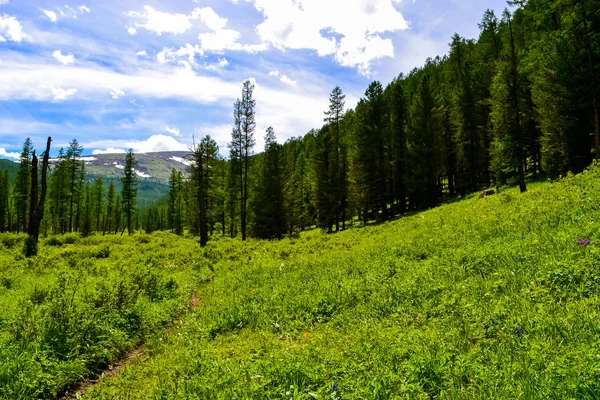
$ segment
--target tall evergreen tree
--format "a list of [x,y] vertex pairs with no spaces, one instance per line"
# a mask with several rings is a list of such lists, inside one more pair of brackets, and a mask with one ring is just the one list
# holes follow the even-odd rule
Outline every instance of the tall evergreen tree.
[[347,154],[344,141],[344,136],[342,120],[345,112],[345,96],[339,86],[336,86],[330,95],[330,101],[329,110],[325,112],[325,120],[330,126],[330,133],[334,135],[331,141],[332,151],[332,158],[329,166],[333,175],[331,177],[331,195],[335,202],[335,219],[336,231],[340,230],[340,217],[345,228],[345,215],[347,192]]
[[31,187],[31,167],[33,147],[30,137],[25,139],[19,162],[19,168],[17,173],[14,191],[14,201],[16,212],[16,232],[24,232],[27,230],[28,222],[27,218],[29,207],[29,199]]
[[208,218],[212,204],[210,196],[214,186],[215,176],[215,168],[218,157],[218,147],[215,141],[207,134],[200,142],[198,146],[194,149],[193,158],[194,162],[191,167],[191,177],[195,194],[197,207],[198,207],[197,216],[199,228],[200,240],[200,244],[203,248],[208,243],[209,222]]
[[242,90],[242,98],[237,100],[234,105],[234,128],[232,132],[232,140],[229,146],[230,150],[231,161],[236,175],[237,175],[240,195],[240,227],[242,235],[242,240],[246,240],[248,218],[247,213],[249,194],[249,175],[250,161],[256,141],[255,142],[254,133],[256,128],[255,113],[256,102],[253,98],[253,93],[255,86],[249,80],[244,82]]
[[272,127],[268,127],[265,139],[265,151],[263,155],[262,164],[256,188],[256,192],[252,202],[252,206],[254,218],[253,225],[253,231],[256,236],[263,239],[282,238],[286,228],[283,192],[283,186],[281,181],[282,173],[280,159],[281,146],[276,141],[275,133]]
[[69,232],[73,231],[74,226],[77,227],[78,223],[75,212],[77,211],[75,207],[79,208],[79,204],[81,200],[81,190],[83,186],[82,172],[84,164],[81,158],[83,151],[83,147],[79,145],[78,140],[72,139],[66,152],[66,158],[68,162],[69,178],[68,185],[70,189],[69,198]]
[[137,207],[137,202],[138,180],[136,172],[137,162],[132,149],[129,149],[128,153],[126,154],[124,175],[121,179],[122,183],[122,190],[121,195],[123,212],[125,217],[125,224],[122,233],[127,229],[130,236],[134,228],[133,225]]
[[102,226],[102,215],[104,207],[104,192],[105,188],[104,185],[104,181],[102,177],[98,177],[95,181],[92,189],[93,209],[94,217],[96,224],[96,232],[101,232]]
[[9,171],[8,169],[4,169],[4,170],[0,172],[0,233],[3,233],[9,229],[8,219],[9,211],[10,184]]
[[109,185],[106,204],[106,212],[104,220],[105,222],[103,228],[103,235],[105,235],[107,231],[112,232],[113,227],[115,224],[115,215],[118,208],[116,202],[117,200],[115,184],[112,180]]

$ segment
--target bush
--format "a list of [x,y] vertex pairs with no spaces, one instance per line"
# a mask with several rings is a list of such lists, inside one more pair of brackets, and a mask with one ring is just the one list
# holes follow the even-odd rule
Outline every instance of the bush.
[[77,234],[68,234],[64,236],[64,243],[67,244],[75,244],[78,240],[79,238]]
[[59,247],[63,245],[63,244],[62,240],[58,237],[57,236],[53,236],[48,239],[45,242],[46,245],[49,246]]

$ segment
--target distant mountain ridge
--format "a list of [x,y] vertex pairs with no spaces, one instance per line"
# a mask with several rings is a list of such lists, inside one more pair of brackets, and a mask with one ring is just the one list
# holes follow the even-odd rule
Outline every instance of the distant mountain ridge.
[[[168,184],[172,169],[186,173],[186,169],[191,163],[184,158],[191,153],[189,152],[175,151],[177,152],[165,152],[143,153],[135,154],[135,158],[137,162],[136,172],[141,181],[151,181],[164,184]],[[125,163],[125,153],[119,153],[115,154],[100,154],[81,157],[85,164],[86,173],[91,176],[100,176],[106,178],[118,178],[122,177]]]

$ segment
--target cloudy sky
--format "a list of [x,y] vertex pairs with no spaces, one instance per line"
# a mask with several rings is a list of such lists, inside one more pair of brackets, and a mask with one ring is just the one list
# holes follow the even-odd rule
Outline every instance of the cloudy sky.
[[132,148],[138,152],[188,149],[193,139],[209,134],[217,140],[224,155],[231,130],[232,104],[241,93],[242,82],[249,78],[256,82],[255,97],[257,104],[257,150],[261,150],[265,128],[273,125],[280,142],[321,126],[330,91],[339,84],[347,95],[347,107],[353,107],[371,81],[376,79],[385,84],[400,73],[421,65],[427,57],[445,54],[452,34],[456,32],[467,37],[477,37],[479,20],[488,7],[499,12],[505,7],[505,0],[72,0],[0,0],[0,157],[14,157],[26,137],[31,137],[36,148],[42,148],[47,136],[52,136],[54,149],[67,145],[72,138],[77,138],[88,154]]

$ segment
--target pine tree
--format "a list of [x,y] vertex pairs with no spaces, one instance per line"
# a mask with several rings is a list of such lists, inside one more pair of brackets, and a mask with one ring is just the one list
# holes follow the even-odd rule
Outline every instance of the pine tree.
[[262,166],[252,203],[252,207],[254,216],[253,227],[253,232],[258,238],[267,239],[281,239],[286,229],[284,204],[280,156],[281,147],[276,141],[275,133],[272,127],[268,127],[265,139],[265,152],[263,153]]
[[132,149],[130,149],[126,155],[125,162],[124,176],[121,178],[122,184],[122,190],[121,195],[123,212],[125,217],[125,224],[122,233],[127,229],[130,236],[134,228],[133,225],[135,215],[137,207],[137,202],[138,180],[136,172],[137,163]]
[[198,207],[198,211],[197,215],[199,228],[200,240],[200,246],[205,247],[208,241],[209,223],[208,216],[211,214],[210,210],[212,205],[210,195],[214,186],[215,172],[214,170],[217,162],[218,154],[218,147],[215,141],[209,136],[205,136],[194,150],[193,157],[194,162],[191,167],[191,177]]
[[101,232],[102,222],[102,214],[104,206],[104,181],[102,177],[98,177],[95,181],[92,189],[93,201],[93,207],[94,217],[96,224],[96,232]]
[[519,68],[518,52],[512,24],[512,16],[506,9],[503,21],[506,26],[508,44],[506,53],[498,65],[498,71],[492,87],[492,117],[495,134],[493,145],[494,168],[496,172],[497,178],[501,182],[506,179],[504,173],[516,171],[517,179],[521,192],[526,192],[526,187],[524,169],[525,158],[524,153],[522,115],[523,110],[522,87],[522,78]]
[[173,168],[171,174],[169,182],[169,194],[168,217],[168,225],[172,232],[178,235],[182,235],[183,233],[183,176],[181,172]]
[[115,184],[112,180],[109,185],[107,199],[106,204],[106,208],[105,221],[103,229],[103,235],[105,235],[107,231],[112,233],[113,226],[117,224],[115,224],[115,215],[118,208],[116,202],[117,200]]
[[333,175],[330,180],[331,182],[331,195],[335,200],[335,219],[336,231],[340,230],[340,218],[341,216],[343,228],[345,225],[345,215],[347,191],[347,161],[346,152],[344,144],[344,135],[342,123],[345,109],[345,96],[339,86],[336,86],[330,95],[330,101],[329,110],[325,112],[325,120],[330,126],[330,132],[334,135],[331,141],[332,151],[332,158],[330,164],[330,168]]
[[17,173],[14,191],[14,203],[16,211],[16,232],[26,232],[28,224],[27,218],[29,207],[29,200],[31,185],[31,167],[33,146],[30,138],[27,138],[24,143],[19,162],[19,168]]
[[242,92],[242,98],[237,100],[234,105],[234,128],[232,132],[232,141],[229,145],[232,165],[237,176],[238,180],[240,196],[240,222],[241,226],[242,240],[246,241],[248,215],[247,217],[247,207],[249,196],[249,177],[250,159],[253,154],[253,149],[255,145],[254,133],[256,128],[255,113],[256,102],[253,98],[253,93],[255,86],[249,80],[244,82]]
[[69,232],[73,232],[74,225],[76,228],[78,224],[75,212],[75,207],[79,208],[79,204],[81,200],[81,190],[83,185],[82,172],[84,163],[80,160],[83,152],[83,147],[79,145],[77,140],[73,139],[70,143],[65,156],[68,161],[69,177],[68,185],[70,189],[69,198]]
[[9,170],[5,168],[0,174],[0,233],[3,233],[9,229],[8,217],[9,215],[9,207],[10,187]]

